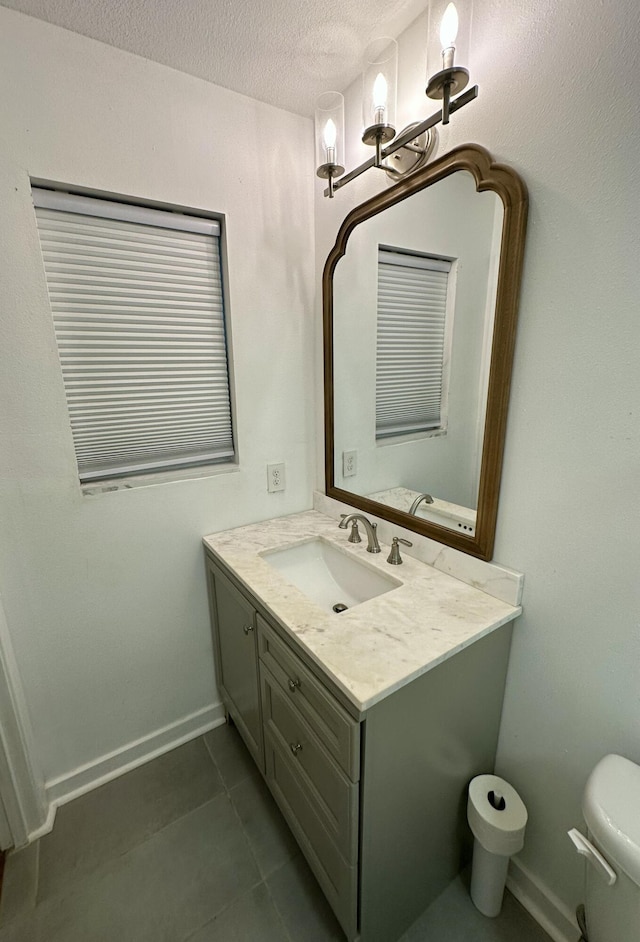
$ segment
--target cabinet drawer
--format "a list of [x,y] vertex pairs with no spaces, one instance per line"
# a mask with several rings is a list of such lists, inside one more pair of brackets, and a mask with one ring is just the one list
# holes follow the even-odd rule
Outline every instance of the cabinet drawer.
[[292,756],[287,747],[282,747],[276,738],[268,730],[265,736],[267,781],[274,797],[288,822],[307,860],[348,938],[353,939],[356,933],[357,915],[357,867],[347,863],[310,804]]
[[357,861],[358,812],[359,794],[358,785],[351,782],[329,754],[311,728],[296,709],[265,666],[261,663],[262,711],[266,728],[284,751],[289,750],[308,798],[325,827],[347,861],[353,864]]
[[280,688],[300,712],[322,744],[353,782],[359,781],[360,749],[360,726],[325,689],[322,685],[263,619],[258,614],[257,619],[260,658],[270,672]]

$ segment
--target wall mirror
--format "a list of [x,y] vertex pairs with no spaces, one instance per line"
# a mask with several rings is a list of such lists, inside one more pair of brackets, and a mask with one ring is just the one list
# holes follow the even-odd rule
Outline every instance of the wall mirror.
[[492,559],[527,213],[527,190],[518,175],[508,167],[494,163],[486,150],[478,145],[464,145],[354,209],[343,222],[323,273],[326,494],[482,559]]

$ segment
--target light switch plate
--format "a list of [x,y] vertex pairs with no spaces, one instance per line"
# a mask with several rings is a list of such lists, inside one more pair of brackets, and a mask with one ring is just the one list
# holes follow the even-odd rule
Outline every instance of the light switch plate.
[[356,449],[351,451],[343,451],[343,477],[355,476],[357,472],[357,453]]
[[277,492],[285,490],[285,462],[279,462],[281,463],[267,464],[268,480],[268,492]]

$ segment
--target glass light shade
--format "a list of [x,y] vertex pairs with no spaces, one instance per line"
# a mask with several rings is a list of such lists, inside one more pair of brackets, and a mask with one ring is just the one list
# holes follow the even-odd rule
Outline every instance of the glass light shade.
[[316,100],[315,115],[316,168],[331,166],[341,167],[344,173],[344,99],[342,94],[338,92],[326,92]]
[[430,5],[427,50],[427,79],[446,68],[454,65],[469,69],[469,52],[473,5],[473,0],[432,0]]
[[363,81],[363,129],[385,125],[395,128],[396,112],[398,49],[397,43],[393,38],[382,37],[375,40],[367,46],[364,56]]

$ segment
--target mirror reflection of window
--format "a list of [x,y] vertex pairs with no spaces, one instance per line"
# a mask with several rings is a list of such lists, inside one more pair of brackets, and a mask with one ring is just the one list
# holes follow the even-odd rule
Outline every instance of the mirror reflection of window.
[[376,369],[376,440],[395,439],[400,436],[446,430],[447,420],[448,367],[453,307],[451,278],[452,260],[387,246],[379,245],[378,250],[378,271]]

